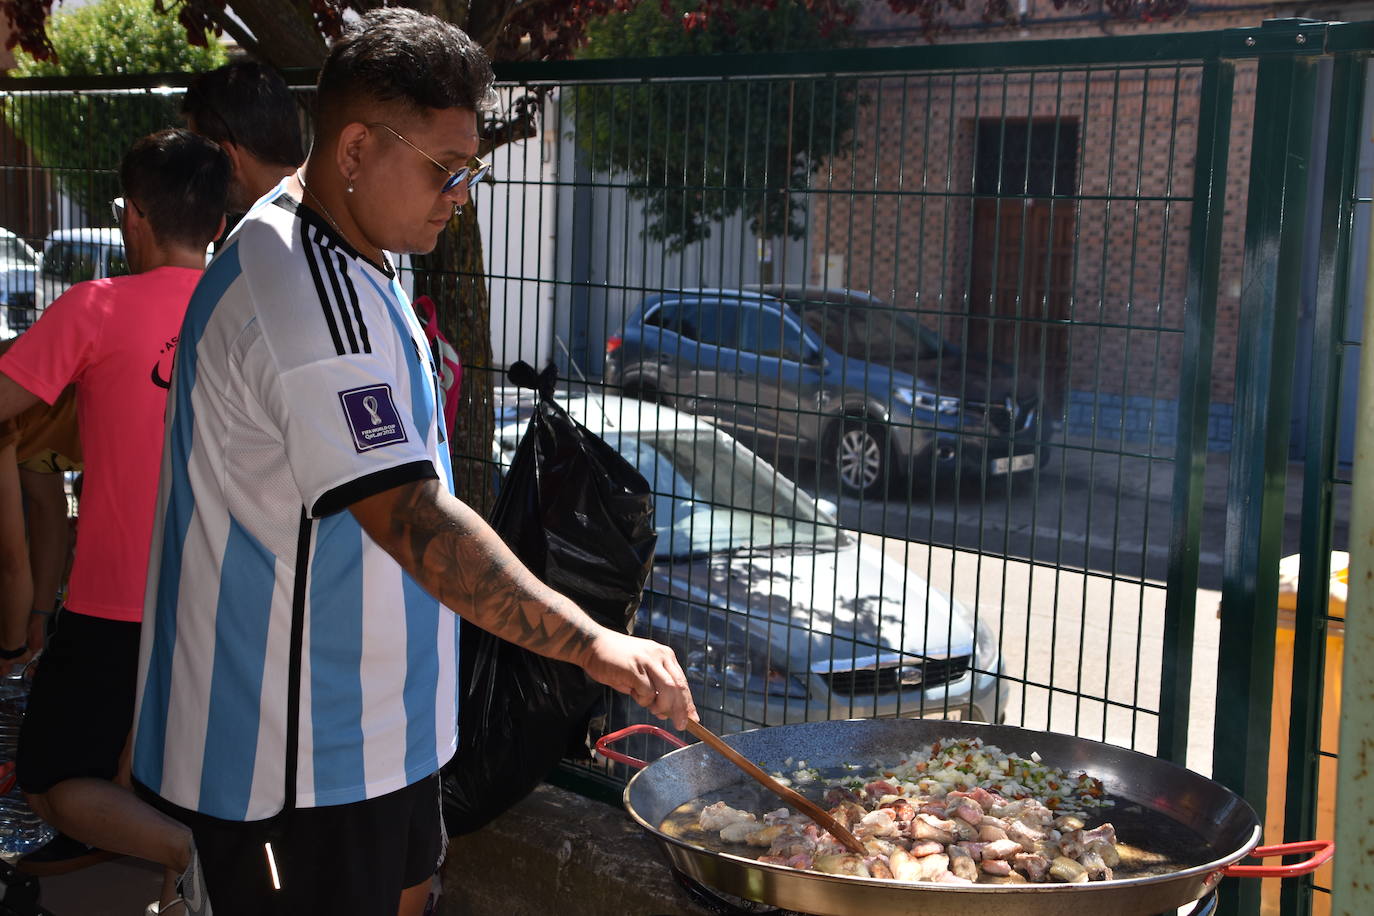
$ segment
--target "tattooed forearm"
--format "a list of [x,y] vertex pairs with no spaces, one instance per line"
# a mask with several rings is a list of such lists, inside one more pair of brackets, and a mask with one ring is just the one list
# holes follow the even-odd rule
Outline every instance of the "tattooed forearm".
[[526,569],[493,531],[477,514],[445,492],[437,481],[429,480],[400,488],[389,512],[387,548],[404,568],[442,602],[476,624],[513,643],[549,657],[576,662],[584,657],[601,629],[568,599],[548,588]]
[[598,626],[578,610],[577,616],[570,619],[565,615],[552,612],[547,605],[523,596],[503,582],[499,570],[480,583],[472,605],[476,611],[472,619],[503,638],[540,654],[568,660],[582,658],[597,637]]

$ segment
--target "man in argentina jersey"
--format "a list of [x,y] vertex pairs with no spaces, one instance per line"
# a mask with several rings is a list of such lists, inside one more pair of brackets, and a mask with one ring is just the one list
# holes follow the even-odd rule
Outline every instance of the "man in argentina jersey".
[[215,913],[418,914],[444,849],[437,771],[455,750],[458,710],[456,613],[530,650],[571,662],[681,727],[696,715],[683,673],[669,648],[600,627],[524,569],[480,517],[454,498],[434,368],[425,339],[384,252],[429,252],[479,176],[477,114],[494,94],[486,55],[460,30],[414,11],[392,8],[369,13],[332,48],[318,82],[316,141],[304,167],[255,204],[209,266],[188,307],[174,370],[147,589],[133,763],[134,778],[155,803],[192,827]]

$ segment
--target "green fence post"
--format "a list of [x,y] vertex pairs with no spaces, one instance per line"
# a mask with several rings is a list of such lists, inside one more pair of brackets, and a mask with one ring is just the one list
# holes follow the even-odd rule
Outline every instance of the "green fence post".
[[[1267,786],[1278,590],[1294,357],[1316,68],[1311,58],[1298,56],[1299,46],[1322,41],[1324,27],[1318,22],[1299,32],[1292,21],[1267,24],[1261,31],[1295,38],[1293,49],[1260,56],[1255,102],[1253,152],[1249,185],[1238,341],[1233,443],[1229,478],[1216,707],[1214,777],[1249,801],[1261,813],[1265,808]],[[1260,882],[1227,879],[1222,890],[1219,914],[1258,913]]]
[[1374,655],[1374,557],[1374,348],[1366,343],[1374,340],[1374,234],[1366,253],[1364,311],[1359,360],[1359,389],[1356,414],[1354,467],[1352,477],[1349,584],[1343,658],[1360,660],[1346,667],[1342,679],[1342,710],[1337,783],[1341,804],[1336,817],[1337,854],[1334,860],[1332,911],[1335,916],[1362,916],[1374,910],[1374,887],[1369,877],[1374,867],[1374,854],[1370,842],[1370,824],[1374,822],[1374,794],[1370,791],[1373,773],[1369,760],[1374,743],[1374,667],[1364,661]]
[[[1315,838],[1316,828],[1330,566],[1333,483],[1351,252],[1362,123],[1366,54],[1340,54],[1333,65],[1326,167],[1324,176],[1316,303],[1303,492],[1300,582],[1295,622],[1284,839],[1288,842]],[[1281,897],[1282,913],[1305,916],[1312,911],[1312,877],[1284,880]]]
[[1181,764],[1186,760],[1194,635],[1212,367],[1233,96],[1234,64],[1228,61],[1210,61],[1203,64],[1189,244],[1188,279],[1172,501],[1172,520],[1163,641],[1158,755]]

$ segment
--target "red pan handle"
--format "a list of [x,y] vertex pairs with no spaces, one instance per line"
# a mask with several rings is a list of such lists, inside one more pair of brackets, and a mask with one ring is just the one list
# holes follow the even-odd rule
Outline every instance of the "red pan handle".
[[1335,851],[1334,841],[1319,841],[1297,842],[1256,848],[1249,853],[1250,857],[1261,858],[1292,855],[1303,853],[1314,853],[1308,860],[1292,865],[1264,866],[1232,865],[1223,870],[1223,874],[1230,877],[1256,878],[1273,877],[1283,878],[1304,875],[1313,872],[1331,859]]
[[631,756],[608,749],[610,744],[634,734],[643,733],[652,734],[680,748],[688,744],[670,732],[655,725],[641,723],[635,724],[603,736],[595,742],[594,748],[595,752],[611,760],[641,769],[647,766],[647,762]]

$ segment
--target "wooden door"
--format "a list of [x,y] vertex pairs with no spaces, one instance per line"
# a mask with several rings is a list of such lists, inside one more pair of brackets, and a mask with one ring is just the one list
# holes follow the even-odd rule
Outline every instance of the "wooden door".
[[969,343],[971,352],[986,352],[999,361],[1016,366],[1023,378],[1039,387],[1042,379],[1044,407],[1055,411],[1062,405],[1067,383],[1067,321],[1071,295],[1075,208],[1070,196],[1076,172],[1077,124],[1012,122],[995,119],[979,125],[973,213],[973,237],[969,275]]

